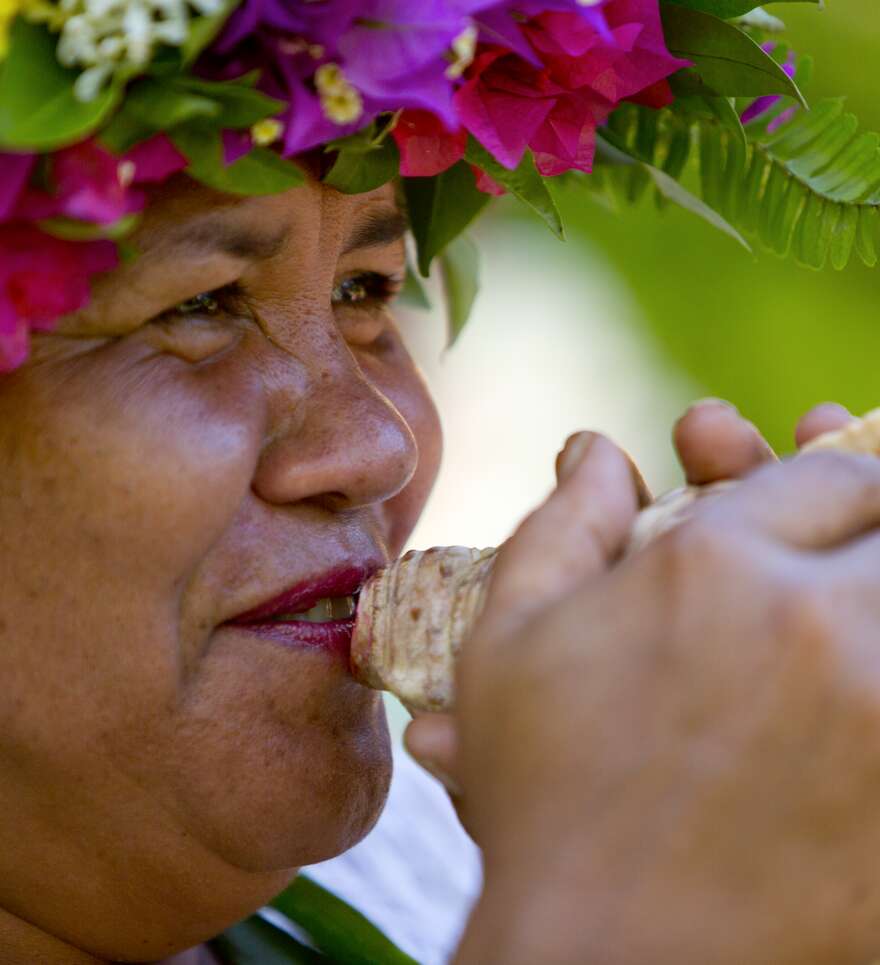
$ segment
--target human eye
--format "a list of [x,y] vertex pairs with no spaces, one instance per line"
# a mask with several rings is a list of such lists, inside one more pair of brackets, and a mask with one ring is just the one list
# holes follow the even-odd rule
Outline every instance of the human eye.
[[198,292],[170,306],[153,318],[143,330],[145,336],[160,350],[180,357],[187,361],[196,362],[207,360],[236,342],[243,332],[242,319],[250,317],[242,293],[235,283],[219,288]]
[[345,306],[381,307],[391,303],[403,286],[403,277],[372,271],[366,271],[350,275],[338,282],[332,290],[331,301],[334,305]]
[[241,314],[241,307],[242,293],[237,285],[232,284],[215,289],[198,293],[180,302],[163,312],[160,318],[165,319],[184,316],[217,317],[225,313]]

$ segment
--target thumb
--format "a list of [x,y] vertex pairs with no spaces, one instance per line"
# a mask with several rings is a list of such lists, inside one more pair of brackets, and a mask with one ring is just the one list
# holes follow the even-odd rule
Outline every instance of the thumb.
[[582,432],[571,437],[558,460],[558,486],[543,504],[529,516],[500,550],[495,562],[478,633],[483,637],[503,635],[563,597],[587,579],[604,571],[624,550],[640,501],[641,481],[625,453],[600,434]]
[[407,727],[404,736],[404,745],[412,757],[424,768],[443,784],[450,795],[457,798],[461,792],[456,776],[457,732],[454,718],[448,714],[427,713],[416,715]]

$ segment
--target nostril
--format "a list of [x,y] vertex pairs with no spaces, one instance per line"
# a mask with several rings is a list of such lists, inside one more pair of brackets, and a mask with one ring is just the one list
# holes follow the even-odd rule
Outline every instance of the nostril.
[[351,498],[343,492],[339,491],[328,491],[320,494],[313,498],[313,502],[325,509],[334,512],[340,512],[351,508],[352,504]]

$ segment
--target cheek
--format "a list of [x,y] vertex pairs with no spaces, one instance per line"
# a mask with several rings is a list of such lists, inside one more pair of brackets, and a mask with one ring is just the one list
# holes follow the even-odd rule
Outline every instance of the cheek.
[[178,603],[191,572],[228,523],[248,488],[259,443],[259,400],[241,384],[197,375],[168,359],[142,359],[112,349],[78,361],[69,373],[35,367],[0,397],[0,421],[11,428],[0,439],[6,467],[0,485],[0,550],[5,561],[14,560],[0,587],[0,613],[15,626],[0,657],[0,674],[9,669],[27,693],[27,706],[46,721],[44,701],[58,701],[80,720],[86,713],[99,728],[117,711],[133,716],[169,699],[180,669],[177,642]]

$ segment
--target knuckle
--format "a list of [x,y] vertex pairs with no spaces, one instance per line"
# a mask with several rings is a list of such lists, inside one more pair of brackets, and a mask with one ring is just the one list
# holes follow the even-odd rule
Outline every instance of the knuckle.
[[686,566],[690,567],[696,562],[704,565],[718,560],[729,550],[730,536],[728,528],[710,514],[703,513],[692,516],[664,534],[657,542],[657,548],[666,561],[677,569]]
[[803,465],[804,470],[820,474],[833,484],[853,490],[853,496],[869,496],[876,497],[880,490],[880,467],[876,458],[862,454],[830,450],[820,450],[803,454],[797,461]]

